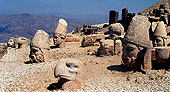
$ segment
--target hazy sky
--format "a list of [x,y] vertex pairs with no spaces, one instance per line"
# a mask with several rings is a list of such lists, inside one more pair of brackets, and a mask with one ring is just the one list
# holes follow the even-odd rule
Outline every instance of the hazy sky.
[[19,13],[29,13],[33,14],[42,13],[62,13],[69,14],[80,15],[97,14],[104,15],[108,14],[108,11],[112,9],[119,11],[121,11],[122,8],[128,8],[130,12],[135,12],[137,13],[147,7],[159,1],[160,0],[0,0],[0,13],[14,13],[12,14]]

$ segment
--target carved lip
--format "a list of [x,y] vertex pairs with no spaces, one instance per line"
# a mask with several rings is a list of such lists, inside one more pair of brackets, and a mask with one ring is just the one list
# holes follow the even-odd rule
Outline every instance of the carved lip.
[[71,77],[67,75],[59,75],[57,76],[61,78],[60,79],[72,80],[71,79]]

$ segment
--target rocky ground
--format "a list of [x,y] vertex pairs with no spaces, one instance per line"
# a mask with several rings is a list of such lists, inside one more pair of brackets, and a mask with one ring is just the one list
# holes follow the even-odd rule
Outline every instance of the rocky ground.
[[[59,49],[60,48],[52,49],[51,50],[51,61],[49,62],[39,63],[35,63],[31,64],[26,61],[29,61],[28,54],[29,56],[29,49],[23,49],[17,50],[8,48],[8,54],[5,55],[0,61],[0,92],[49,92],[62,91],[60,90],[56,90],[54,86],[53,86],[57,81],[58,80],[54,78],[54,74],[53,74],[56,61],[60,58],[65,58],[69,57],[79,59],[83,62],[85,66],[85,71],[84,69],[85,74],[86,86],[85,88],[79,90],[75,90],[75,92],[131,92],[169,92],[170,90],[170,71],[162,69],[163,70],[153,70],[147,71],[146,75],[141,73],[142,72],[137,72],[127,71],[125,67],[121,64],[121,56],[113,56],[109,57],[109,56],[98,57],[93,53],[98,50],[96,49],[100,46],[80,47],[80,43],[67,43],[65,48]],[[65,91],[68,92],[70,91]]]

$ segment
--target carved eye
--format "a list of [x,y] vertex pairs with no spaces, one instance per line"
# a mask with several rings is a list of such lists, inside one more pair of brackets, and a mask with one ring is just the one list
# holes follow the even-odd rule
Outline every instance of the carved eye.
[[75,68],[79,68],[79,66],[78,65],[74,65]]
[[21,38],[21,40],[27,40],[25,38]]
[[68,62],[70,63],[66,63],[66,66],[69,68],[78,68],[80,66],[73,64],[75,63]]
[[66,63],[67,68],[68,67],[70,67],[72,66],[68,63]]
[[65,36],[63,35],[59,36],[63,39],[65,39]]
[[58,36],[54,36],[54,38],[58,38]]

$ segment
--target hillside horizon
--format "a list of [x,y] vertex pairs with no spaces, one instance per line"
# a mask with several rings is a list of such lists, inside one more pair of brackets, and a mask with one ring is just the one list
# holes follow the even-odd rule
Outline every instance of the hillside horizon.
[[[50,16],[44,15],[36,15],[25,13],[26,14],[22,14],[6,15],[0,15],[0,38],[1,36],[0,41],[2,43],[6,43],[10,37],[26,37],[30,39],[32,39],[32,38],[36,32],[36,31],[41,29],[45,31],[52,37],[53,33],[57,26],[58,22],[59,19],[64,17],[52,16],[51,14]],[[76,28],[78,26],[82,26],[84,24],[95,24],[94,22],[82,21],[77,20],[68,18],[64,18],[68,23],[68,32],[70,32]]]

